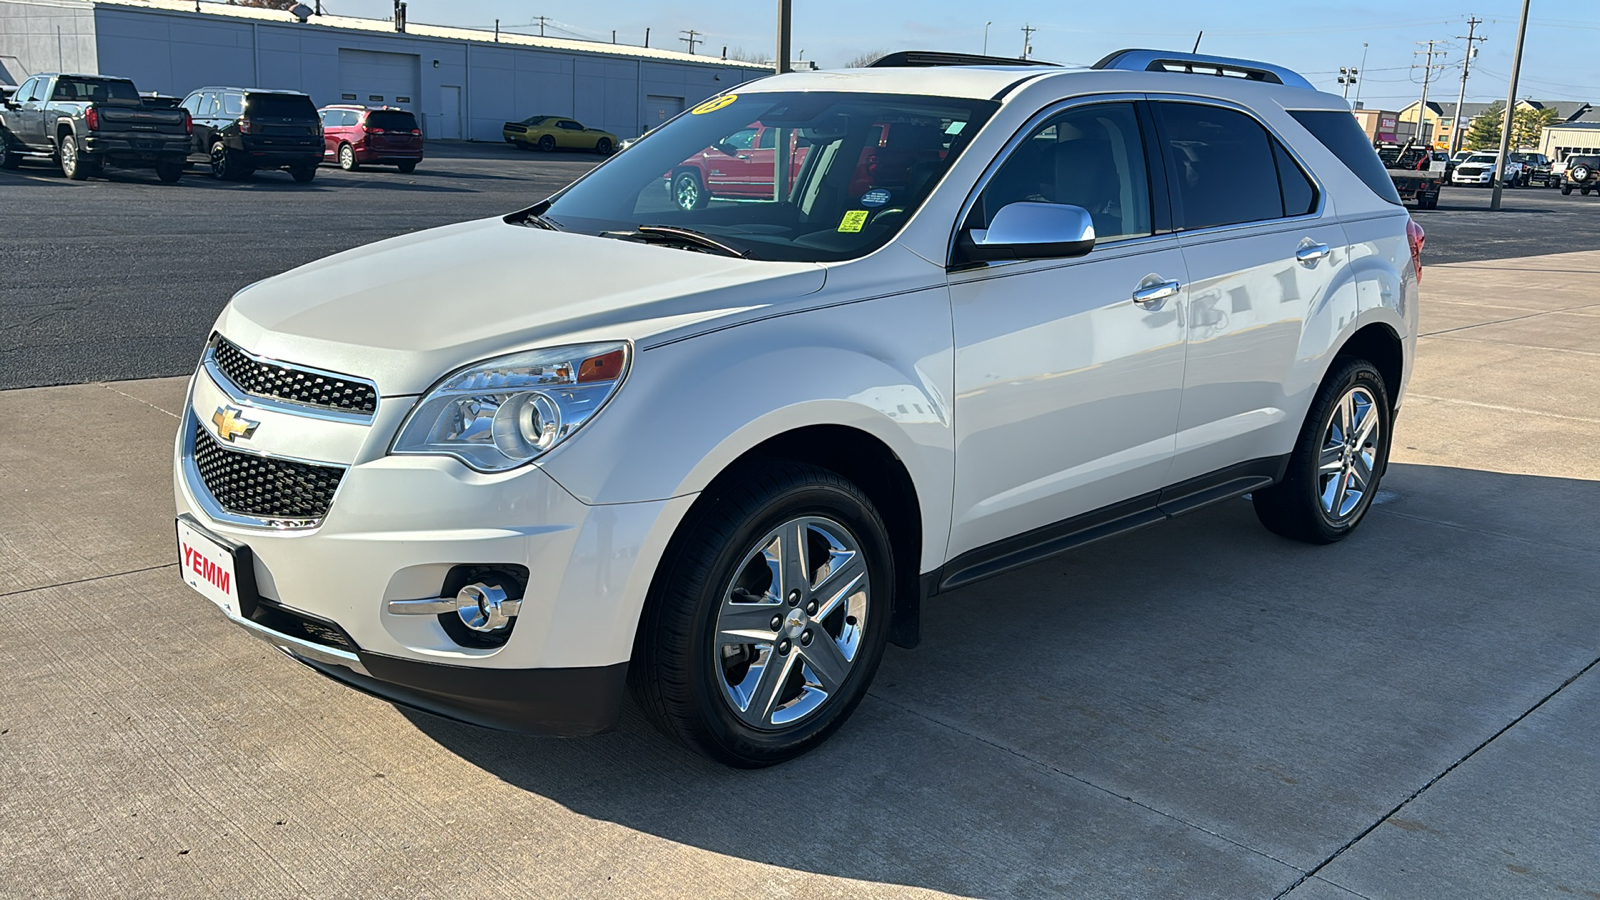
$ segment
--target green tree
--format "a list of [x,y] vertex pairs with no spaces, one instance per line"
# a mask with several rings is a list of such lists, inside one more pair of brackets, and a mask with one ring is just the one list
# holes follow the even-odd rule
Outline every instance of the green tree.
[[1537,148],[1541,141],[1543,128],[1557,123],[1559,116],[1554,108],[1536,109],[1526,107],[1517,109],[1513,116],[1511,149]]
[[1468,150],[1498,149],[1504,112],[1504,103],[1496,102],[1481,114],[1472,119],[1465,137],[1465,145]]

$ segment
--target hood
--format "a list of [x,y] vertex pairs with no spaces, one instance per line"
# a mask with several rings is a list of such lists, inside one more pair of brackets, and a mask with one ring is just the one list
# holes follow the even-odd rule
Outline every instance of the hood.
[[827,270],[819,264],[752,261],[664,247],[508,224],[496,218],[418,232],[343,252],[249,286],[235,295],[219,319],[218,329],[236,343],[255,354],[375,380],[384,395],[421,393],[449,371],[477,360],[539,346],[594,340],[636,340],[737,322],[800,303],[823,287]]

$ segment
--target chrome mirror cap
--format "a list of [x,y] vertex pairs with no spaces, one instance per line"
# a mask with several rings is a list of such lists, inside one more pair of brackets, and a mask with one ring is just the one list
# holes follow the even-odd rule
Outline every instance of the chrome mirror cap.
[[976,261],[1042,258],[1065,258],[1082,256],[1093,250],[1095,235],[1091,214],[1084,208],[1072,205],[1030,201],[1007,204],[996,213],[987,229],[970,229],[962,233],[960,243],[965,259]]

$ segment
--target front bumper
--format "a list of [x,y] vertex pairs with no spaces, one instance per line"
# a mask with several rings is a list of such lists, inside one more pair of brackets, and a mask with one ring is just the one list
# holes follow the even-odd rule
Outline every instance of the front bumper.
[[[387,446],[412,404],[413,397],[384,397],[371,424],[318,420],[256,400],[218,384],[203,367],[191,383],[189,402],[176,446],[174,477],[177,511],[227,541],[248,547],[257,593],[276,608],[338,626],[350,643],[324,642],[257,617],[229,615],[235,623],[324,675],[390,701],[479,725],[532,733],[587,734],[605,730],[615,722],[640,610],[665,544],[693,498],[589,507],[573,497],[536,465],[497,475],[475,473],[450,458],[386,455]],[[219,509],[188,457],[197,425],[214,434],[210,413],[225,404],[239,408],[260,427],[252,437],[233,444],[288,457],[335,460],[348,465],[329,511],[314,528],[275,528],[240,523]],[[499,648],[467,647],[455,642],[438,617],[391,613],[388,601],[440,597],[450,569],[462,566],[524,566],[531,576],[508,640]]]
[[1493,177],[1493,173],[1475,174],[1463,174],[1458,172],[1453,175],[1451,183],[1461,185],[1473,185],[1488,184],[1492,183]]

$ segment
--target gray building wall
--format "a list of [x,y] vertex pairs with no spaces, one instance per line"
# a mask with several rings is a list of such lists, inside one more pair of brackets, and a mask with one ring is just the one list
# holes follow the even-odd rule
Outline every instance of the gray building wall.
[[62,65],[67,69],[130,77],[141,90],[180,96],[205,85],[251,86],[305,91],[320,106],[338,102],[381,103],[407,108],[418,114],[429,137],[467,137],[474,140],[499,141],[502,122],[539,114],[569,117],[628,139],[659,123],[665,109],[684,108],[738,83],[769,74],[766,69],[634,57],[483,42],[230,17],[226,15],[59,0],[0,0],[0,56],[13,55],[32,71],[57,69],[57,28],[61,28]]
[[35,1],[0,3],[0,70],[0,82],[19,84],[32,74],[46,71],[97,72],[96,35],[92,8],[84,3]]

